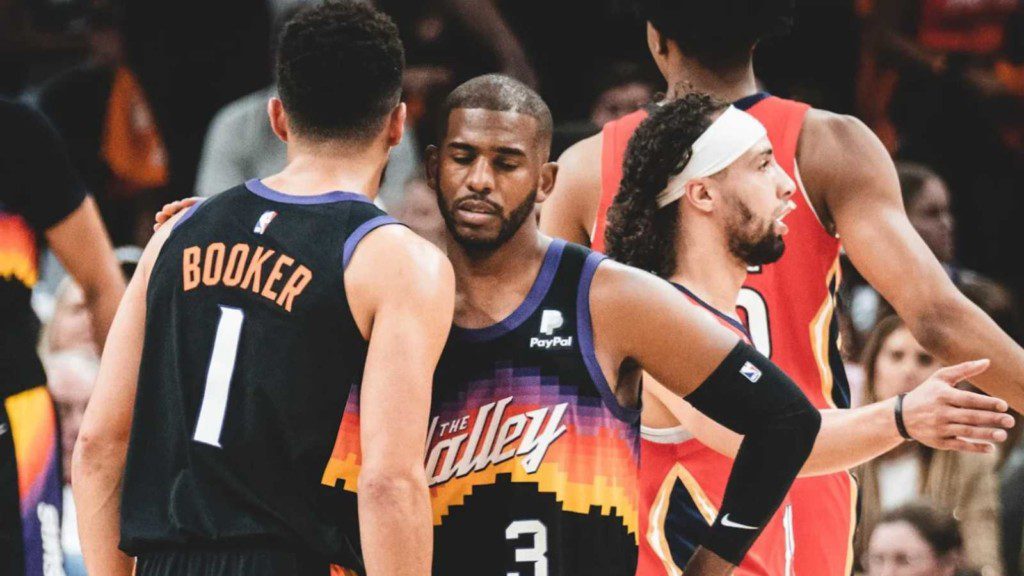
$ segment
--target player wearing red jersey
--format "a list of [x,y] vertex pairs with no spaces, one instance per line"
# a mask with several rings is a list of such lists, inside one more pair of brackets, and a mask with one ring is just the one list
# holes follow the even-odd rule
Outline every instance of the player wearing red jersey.
[[[792,0],[723,0],[695,4],[678,0],[638,0],[648,25],[648,46],[668,85],[667,100],[695,91],[706,92],[746,110],[765,125],[780,165],[799,186],[787,225],[799,239],[779,262],[761,268],[748,277],[740,302],[747,315],[754,343],[795,378],[819,409],[846,407],[850,399],[836,346],[835,291],[838,285],[839,236],[854,264],[897,311],[922,345],[948,364],[984,357],[992,358],[992,367],[973,381],[983,389],[1006,399],[1013,407],[1024,410],[1024,352],[981,311],[960,294],[906,218],[892,161],[875,135],[858,120],[759,93],[753,71],[752,52],[759,39],[785,30],[791,21]],[[625,143],[646,112],[640,112],[605,127],[601,134],[576,144],[562,155],[557,186],[541,215],[541,229],[550,234],[602,248],[605,213],[618,189]],[[797,573],[836,576],[850,573],[856,488],[848,473],[799,480],[793,489]]]
[[[622,262],[655,272],[669,281],[722,324],[748,341],[749,337],[733,306],[750,267],[775,262],[787,249],[783,240],[796,186],[776,162],[763,125],[737,109],[724,106],[703,95],[691,94],[659,107],[637,129],[629,144],[620,191],[609,211],[607,239],[610,255]],[[739,438],[669,395],[649,376],[645,378],[642,441],[640,576],[679,574],[716,517]],[[971,444],[948,438],[952,434],[984,441],[1002,441],[1013,419],[998,411],[1006,409],[1006,402],[953,389],[956,379],[984,369],[984,361],[942,370],[906,397],[902,417],[909,434],[930,446],[990,452],[991,445]],[[802,472],[803,476],[844,470],[889,450],[902,442],[897,425],[895,399],[854,410],[825,410],[822,431]],[[750,550],[736,574],[766,576],[793,575],[793,513],[784,505]],[[742,140],[744,123],[755,131]],[[711,153],[718,162],[703,161]]]

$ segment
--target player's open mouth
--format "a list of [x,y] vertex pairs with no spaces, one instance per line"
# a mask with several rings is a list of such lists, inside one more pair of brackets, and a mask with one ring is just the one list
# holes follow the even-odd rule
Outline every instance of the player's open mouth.
[[783,221],[786,216],[794,210],[796,209],[796,204],[790,199],[784,206],[780,215],[775,219],[775,223],[780,235],[785,235],[788,231],[788,226]]

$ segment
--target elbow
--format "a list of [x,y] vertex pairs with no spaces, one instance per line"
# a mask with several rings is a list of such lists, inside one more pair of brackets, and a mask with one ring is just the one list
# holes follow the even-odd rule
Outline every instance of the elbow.
[[811,455],[822,425],[822,414],[808,400],[804,399],[802,404],[790,420],[790,425],[792,429],[790,433],[793,437],[794,448],[805,462]]
[[74,447],[72,457],[72,483],[76,485],[81,479],[86,478],[103,468],[117,466],[126,454],[127,446],[127,437],[119,437],[107,434],[97,430],[87,430],[83,428],[80,432]]
[[905,315],[901,314],[914,337],[925,349],[940,358],[948,358],[956,338],[956,332],[954,328],[960,320],[969,315],[970,303],[960,294],[923,303],[910,313]]
[[364,467],[360,473],[358,485],[358,496],[361,502],[368,504],[379,504],[385,506],[393,506],[397,504],[412,502],[427,498],[428,490],[425,471],[421,465],[414,467],[398,468],[390,467],[370,468]]

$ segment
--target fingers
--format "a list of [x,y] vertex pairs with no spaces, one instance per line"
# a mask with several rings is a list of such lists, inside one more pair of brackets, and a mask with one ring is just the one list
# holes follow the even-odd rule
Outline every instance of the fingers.
[[980,441],[1002,443],[1007,439],[1007,432],[1001,429],[988,428],[956,424],[945,427],[944,434],[957,438]]
[[962,408],[995,412],[1006,412],[1008,409],[1008,404],[1002,399],[977,393],[953,388],[946,392],[946,397],[951,405]]
[[984,372],[989,366],[991,362],[987,359],[981,359],[962,363],[940,369],[933,374],[933,377],[940,379],[950,384],[956,384],[962,381],[978,375]]
[[951,438],[944,441],[939,447],[944,450],[953,450],[961,452],[984,453],[992,453],[996,450],[992,444],[971,442],[955,438]]
[[978,426],[992,428],[1002,428],[1007,429],[1012,428],[1015,422],[1014,418],[1008,414],[981,410],[955,409],[950,413],[949,421],[974,426]]

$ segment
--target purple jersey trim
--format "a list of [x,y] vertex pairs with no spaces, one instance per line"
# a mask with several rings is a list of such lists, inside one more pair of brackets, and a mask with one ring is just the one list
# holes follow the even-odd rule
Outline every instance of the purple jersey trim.
[[182,217],[176,222],[172,228],[172,232],[178,228],[182,224],[191,217],[200,206],[204,204],[205,199],[199,199],[197,203],[188,208]]
[[304,196],[285,194],[269,188],[258,179],[253,179],[246,182],[245,186],[251,192],[265,199],[275,202],[298,205],[310,205],[323,204],[344,201],[355,201],[373,203],[368,197],[358,193],[338,191],[316,195]]
[[590,306],[590,290],[594,276],[599,266],[608,257],[598,252],[591,252],[587,257],[582,271],[577,294],[577,329],[580,351],[587,369],[605,404],[615,417],[622,421],[629,423],[636,423],[640,417],[640,409],[622,406],[612,390],[600,366],[596,353],[593,337],[593,330]]
[[549,246],[545,255],[541,268],[529,293],[517,309],[504,319],[497,323],[487,327],[474,329],[460,327],[454,324],[451,331],[452,336],[464,341],[479,342],[491,340],[506,334],[516,329],[534,313],[546,295],[553,281],[561,259],[566,242],[560,239],[554,239]]
[[753,340],[747,328],[738,320],[719,310],[706,302],[684,286],[674,282],[670,282],[673,286],[696,302],[701,306],[713,314],[725,321],[745,335],[749,341]]
[[374,230],[384,225],[397,224],[402,224],[391,216],[385,215],[381,215],[368,220],[355,229],[351,235],[345,241],[343,252],[343,270],[347,268],[354,252],[358,245],[365,236]]

